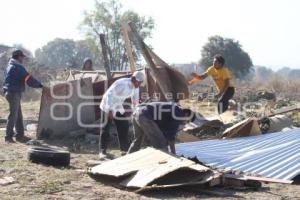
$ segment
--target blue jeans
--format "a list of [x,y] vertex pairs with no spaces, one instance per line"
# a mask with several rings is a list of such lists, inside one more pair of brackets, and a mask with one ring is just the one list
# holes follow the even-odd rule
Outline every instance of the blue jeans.
[[23,119],[21,107],[21,93],[19,92],[12,92],[6,91],[5,93],[5,97],[9,104],[9,113],[7,121],[6,131],[6,135],[5,138],[8,139],[13,137],[14,135],[14,127],[16,131],[16,135],[17,139],[19,136],[20,138],[24,136],[24,132]]

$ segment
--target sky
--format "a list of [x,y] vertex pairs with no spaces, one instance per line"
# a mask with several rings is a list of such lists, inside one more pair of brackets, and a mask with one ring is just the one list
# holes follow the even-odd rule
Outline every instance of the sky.
[[[130,9],[142,15],[154,17],[155,27],[152,38],[146,41],[162,59],[169,63],[187,63],[196,62],[201,59],[201,49],[210,36],[217,35],[228,38],[232,38],[239,41],[243,48],[251,57],[254,65],[261,65],[277,69],[284,66],[300,69],[300,28],[299,24],[300,16],[300,1],[295,0],[175,0],[120,0],[125,9]],[[61,38],[84,39],[84,34],[77,28],[83,18],[84,11],[93,9],[94,0],[0,0],[1,4],[0,11],[0,44],[10,45],[15,44],[22,44],[33,52],[38,48],[57,37]]]

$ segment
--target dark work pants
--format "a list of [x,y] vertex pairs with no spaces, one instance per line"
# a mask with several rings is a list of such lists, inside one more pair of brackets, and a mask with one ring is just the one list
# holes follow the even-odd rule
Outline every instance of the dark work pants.
[[14,136],[14,128],[15,126],[16,133],[16,137],[22,137],[24,136],[24,132],[23,119],[21,107],[21,93],[19,92],[12,92],[6,91],[5,93],[5,97],[7,100],[9,104],[9,113],[7,121],[6,131],[6,135],[5,137],[6,139],[11,138]]
[[109,119],[108,113],[101,111],[101,115],[100,134],[100,151],[104,152],[105,154],[109,141],[109,136],[110,138],[109,130],[113,120],[116,126],[119,142],[121,152],[122,151],[127,151],[129,146],[128,136],[129,126],[129,122],[127,118],[124,113],[123,115],[118,112],[117,112],[115,117],[113,119]]
[[128,153],[131,153],[140,150],[142,144],[146,136],[148,138],[151,144],[154,148],[159,149],[164,151],[168,151],[168,142],[163,133],[153,119],[150,119],[144,114],[141,112],[143,111],[138,108],[137,108],[133,115],[133,117],[134,139],[129,148]]
[[228,109],[229,101],[233,96],[235,91],[234,87],[228,87],[226,91],[224,92],[223,96],[219,99],[218,104],[218,113],[220,114],[224,112]]

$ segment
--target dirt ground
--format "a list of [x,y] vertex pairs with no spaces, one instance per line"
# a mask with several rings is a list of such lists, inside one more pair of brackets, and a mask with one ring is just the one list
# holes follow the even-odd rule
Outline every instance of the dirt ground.
[[[70,168],[56,168],[32,163],[27,160],[27,145],[22,143],[10,144],[8,145],[4,143],[5,124],[0,124],[0,177],[13,177],[16,181],[12,184],[4,186],[0,186],[0,199],[81,199],[300,199],[300,185],[268,184],[263,184],[263,187],[257,190],[241,188],[224,188],[216,187],[210,189],[216,194],[211,194],[200,192],[191,192],[184,189],[177,189],[158,191],[152,191],[147,193],[139,194],[127,190],[105,185],[92,179],[85,173],[87,160],[97,160],[97,145],[88,145],[83,141],[79,141],[81,145],[80,151],[72,152]],[[24,120],[37,120],[39,108],[39,102],[28,102],[23,104],[23,108]],[[71,148],[74,141],[59,140],[55,141],[40,141],[43,143],[49,145],[59,146],[67,149]],[[4,99],[0,96],[0,119],[4,119],[7,114],[7,105]],[[119,157],[119,151],[113,149],[111,152],[115,157]],[[26,132],[27,135],[34,138],[35,132]]]

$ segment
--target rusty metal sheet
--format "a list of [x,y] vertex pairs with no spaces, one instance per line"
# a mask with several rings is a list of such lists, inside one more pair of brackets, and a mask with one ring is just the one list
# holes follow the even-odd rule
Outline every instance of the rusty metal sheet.
[[185,99],[189,97],[189,91],[185,81],[185,79],[181,73],[174,69],[170,67],[159,67],[158,70],[163,78],[163,79],[167,78],[170,79],[171,85],[171,87],[169,95],[164,95],[162,91],[160,86],[151,73],[151,69],[146,69],[147,80],[147,84],[148,94],[150,98],[155,100],[158,101],[165,101],[175,99],[175,101]]
[[189,90],[184,75],[175,69],[171,67],[167,66],[165,67],[171,82],[173,94],[174,95],[176,100],[181,100],[189,98]]
[[89,124],[95,122],[95,110],[94,105],[92,105],[94,101],[93,96],[93,90],[92,85],[91,78],[87,78],[78,80],[65,82],[63,83],[57,84],[49,88],[44,88],[42,93],[37,134],[38,139],[43,134],[54,136],[62,136],[66,134],[71,131],[75,130],[81,127],[81,124]]
[[210,179],[207,177],[213,177],[213,171],[206,167],[187,159],[178,157],[159,150],[149,147],[147,148],[133,153],[99,165],[90,169],[88,173],[95,175],[103,175],[116,177],[122,179],[120,185],[128,187],[141,188],[148,186],[158,187],[164,185],[178,185],[199,182],[205,180],[207,183]]

